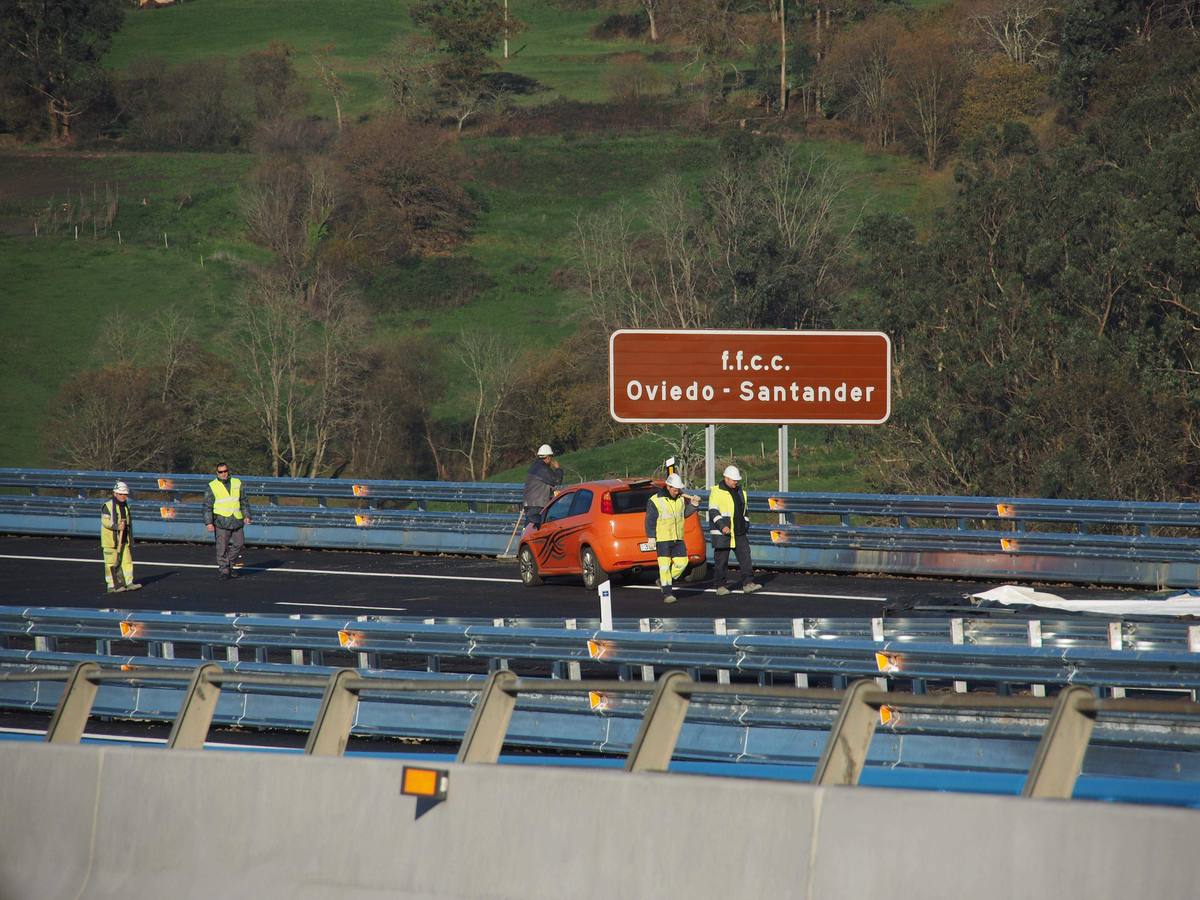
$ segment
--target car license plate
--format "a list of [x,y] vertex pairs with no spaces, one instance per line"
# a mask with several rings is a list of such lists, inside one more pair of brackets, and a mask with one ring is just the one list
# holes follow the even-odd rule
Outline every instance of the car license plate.
[[647,541],[639,544],[639,550],[643,552],[647,552],[655,550],[656,546],[656,543],[652,541]]

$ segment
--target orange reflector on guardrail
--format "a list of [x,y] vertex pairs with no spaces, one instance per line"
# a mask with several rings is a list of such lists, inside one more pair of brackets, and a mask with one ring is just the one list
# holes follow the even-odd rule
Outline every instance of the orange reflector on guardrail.
[[785,502],[782,498],[770,497],[768,499],[769,509],[774,510],[779,510],[785,508]]
[[611,649],[610,645],[602,642],[589,639],[587,642],[587,647],[590,658],[595,659],[602,659]]
[[368,516],[355,514],[355,524],[360,527],[369,527],[372,523],[372,519]]
[[1014,505],[1002,503],[996,504],[997,513],[1000,517],[1011,518],[1016,516],[1016,510]]
[[772,530],[770,533],[772,543],[782,543],[787,541],[787,536],[786,532],[779,530]]
[[879,708],[880,724],[885,725],[891,724],[897,717],[895,710],[889,706],[884,705]]
[[162,519],[166,520],[175,519],[177,510],[174,507],[162,506],[160,509],[160,515]]
[[442,800],[446,798],[448,789],[448,772],[444,770],[405,766],[402,772],[401,794],[427,799]]
[[354,497],[362,497],[370,495],[370,489],[368,485],[364,485],[354,484],[352,487]]
[[160,490],[170,490],[174,489],[174,483],[173,479],[167,478],[160,478],[156,480]]
[[344,648],[352,649],[361,645],[365,639],[365,635],[360,632],[341,630],[338,631],[339,644]]
[[1019,552],[1019,545],[1018,540],[1002,538],[1000,542],[1002,550],[1006,552]]
[[121,636],[125,638],[138,638],[142,636],[145,627],[140,623],[130,622],[119,622]]
[[605,695],[596,691],[589,691],[588,695],[589,703],[589,708],[593,711],[603,711],[609,709],[609,698]]
[[875,657],[878,671],[882,673],[889,673],[899,671],[902,666],[902,656],[881,652],[876,652]]

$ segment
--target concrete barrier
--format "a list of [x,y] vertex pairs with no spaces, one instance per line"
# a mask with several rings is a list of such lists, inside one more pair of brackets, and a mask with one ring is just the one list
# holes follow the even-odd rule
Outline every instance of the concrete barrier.
[[399,793],[401,763],[378,759],[320,758],[261,753],[192,752],[0,742],[0,898],[340,898],[681,898],[787,897],[851,900],[874,896],[991,900],[996,897],[1191,900],[1200,881],[1200,813],[1174,809],[849,788],[823,789],[789,783],[527,766],[451,766],[448,799],[427,809]]

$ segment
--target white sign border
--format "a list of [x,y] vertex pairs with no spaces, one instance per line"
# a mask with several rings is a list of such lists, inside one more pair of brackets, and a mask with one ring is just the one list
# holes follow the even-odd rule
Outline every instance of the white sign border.
[[[891,416],[892,384],[892,342],[886,333],[874,331],[738,330],[716,329],[618,329],[610,334],[608,369],[610,415],[615,421],[628,424],[707,424],[737,425],[741,424],[804,425],[880,425],[886,423]],[[657,419],[619,417],[615,411],[614,350],[615,339],[622,334],[703,335],[754,336],[788,335],[821,336],[862,336],[883,337],[887,350],[887,383],[886,388],[887,406],[882,419],[785,419],[741,418],[733,420],[709,417]]]

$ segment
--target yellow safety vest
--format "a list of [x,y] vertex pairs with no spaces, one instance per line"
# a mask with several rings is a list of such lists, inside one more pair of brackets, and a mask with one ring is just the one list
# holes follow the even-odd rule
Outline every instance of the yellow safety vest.
[[131,513],[127,503],[122,516],[119,506],[111,499],[103,505],[101,517],[101,536],[103,549],[116,550],[122,522],[130,525],[131,534]]
[[[717,510],[719,514],[727,520],[730,531],[727,536],[721,534],[720,526],[711,528],[711,533],[715,536],[728,537],[731,549],[736,546],[735,523],[733,519],[735,508],[732,492],[725,487],[722,482],[710,488],[709,508]],[[748,497],[746,491],[739,487],[743,500],[743,512],[748,512]]]
[[655,493],[651,499],[658,513],[655,532],[655,538],[658,543],[684,540],[685,512],[686,501],[682,494],[675,499]]
[[240,501],[241,481],[235,477],[230,477],[228,487],[218,478],[210,482],[209,486],[214,496],[213,513],[214,517],[231,517],[239,519],[243,518]]

